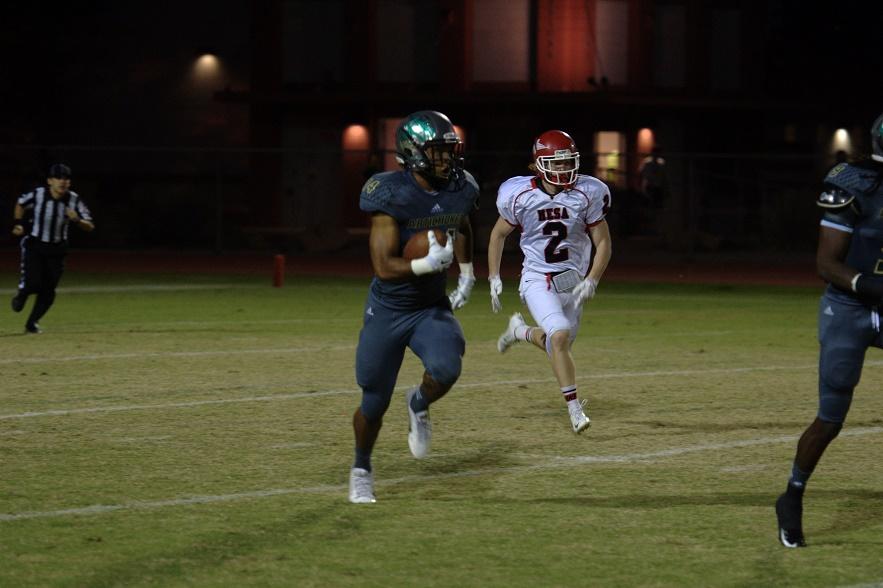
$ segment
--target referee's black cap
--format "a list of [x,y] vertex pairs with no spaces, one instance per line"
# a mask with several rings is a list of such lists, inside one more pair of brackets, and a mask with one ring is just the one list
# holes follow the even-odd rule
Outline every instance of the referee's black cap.
[[57,163],[52,165],[49,169],[48,177],[53,178],[67,179],[71,178],[72,173],[70,167],[61,163]]

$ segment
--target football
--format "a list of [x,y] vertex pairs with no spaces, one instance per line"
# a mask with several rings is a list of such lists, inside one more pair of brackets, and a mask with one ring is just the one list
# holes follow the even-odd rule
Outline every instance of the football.
[[[427,234],[428,230],[421,230],[417,232],[408,240],[403,248],[402,257],[409,260],[417,259],[427,256],[429,249],[429,244]],[[447,236],[445,232],[440,229],[433,229],[439,245],[444,246],[447,241]]]

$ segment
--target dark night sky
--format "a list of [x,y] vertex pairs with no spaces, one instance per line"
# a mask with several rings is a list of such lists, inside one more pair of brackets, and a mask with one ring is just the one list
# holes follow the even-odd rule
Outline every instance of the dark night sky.
[[[6,4],[0,31],[0,67],[5,85],[0,100],[0,143],[48,143],[167,146],[171,145],[242,144],[246,139],[244,106],[214,104],[208,89],[196,87],[190,69],[199,52],[210,50],[218,54],[226,70],[216,87],[247,88],[250,61],[251,9],[250,2],[131,2],[107,1],[58,3],[36,0]],[[882,103],[880,29],[883,18],[883,2],[825,2],[820,5],[794,0],[773,2],[743,2],[744,6],[757,6],[763,13],[749,17],[747,25],[764,37],[761,48],[768,68],[762,91],[771,97],[800,100],[809,95],[854,101],[860,95],[860,104]]]
[[[0,69],[5,75],[1,109],[9,113],[0,127],[0,143],[43,143],[141,145],[210,144],[220,140],[244,141],[242,129],[229,129],[223,122],[230,107],[213,103],[210,89],[247,86],[249,65],[250,5],[245,2],[114,2],[110,1],[57,3],[38,0],[6,4],[0,38]],[[192,79],[192,66],[198,54],[209,50],[219,55],[224,69],[215,88],[202,87]],[[245,119],[241,106],[232,118]]]

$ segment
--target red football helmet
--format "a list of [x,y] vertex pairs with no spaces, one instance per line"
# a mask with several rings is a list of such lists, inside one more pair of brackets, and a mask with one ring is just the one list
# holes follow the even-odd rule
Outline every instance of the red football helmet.
[[545,180],[551,184],[558,186],[570,186],[576,182],[579,165],[579,154],[574,141],[568,133],[558,130],[551,130],[543,133],[536,138],[533,145],[533,157],[538,173],[541,173]]

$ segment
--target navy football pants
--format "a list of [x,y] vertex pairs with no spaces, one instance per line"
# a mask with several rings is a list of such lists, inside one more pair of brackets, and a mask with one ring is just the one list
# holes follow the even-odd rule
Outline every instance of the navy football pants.
[[819,371],[819,406],[818,417],[822,420],[834,423],[843,423],[849,410],[854,390],[860,379],[866,351],[869,346],[883,347],[879,314],[875,308],[857,304],[846,304],[826,295],[821,298],[818,323],[820,348]]
[[361,331],[356,356],[356,379],[363,392],[361,410],[367,421],[374,421],[382,417],[388,408],[407,346],[421,359],[426,371],[438,383],[445,386],[451,386],[460,375],[465,345],[465,340],[460,324],[454,317],[446,296],[437,306],[411,311],[393,310],[380,305],[374,297],[369,295],[365,310],[363,327]]

